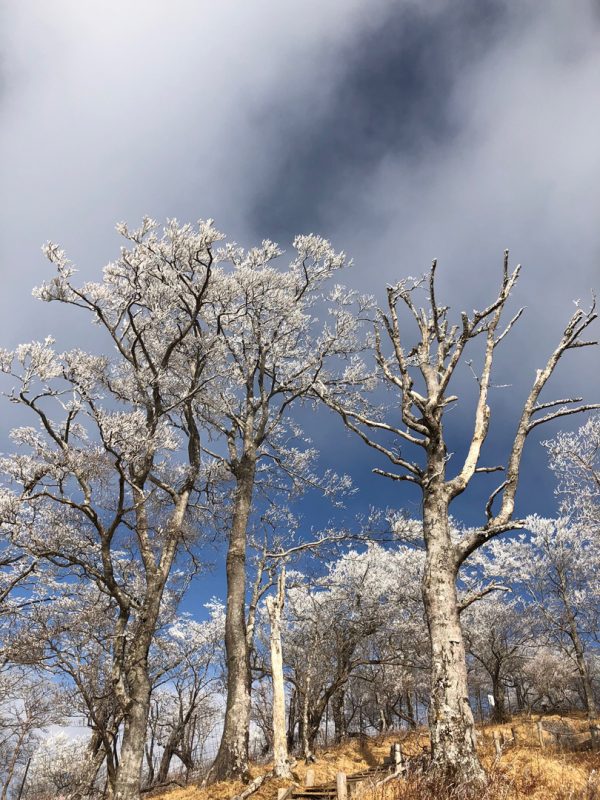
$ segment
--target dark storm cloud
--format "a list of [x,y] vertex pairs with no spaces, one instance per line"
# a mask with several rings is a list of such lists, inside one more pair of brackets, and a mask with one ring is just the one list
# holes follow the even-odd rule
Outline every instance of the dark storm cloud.
[[[423,272],[434,257],[440,258],[438,298],[453,305],[455,313],[487,303],[498,289],[503,248],[510,247],[514,263],[523,262],[522,277],[514,293],[513,308],[528,306],[523,319],[497,356],[495,385],[491,393],[493,423],[485,453],[486,463],[504,463],[520,409],[535,373],[554,348],[577,300],[585,307],[591,300],[591,290],[600,285],[600,95],[600,17],[596,3],[581,2],[570,8],[560,3],[496,3],[402,8],[359,41],[325,117],[290,150],[282,174],[275,174],[269,192],[256,208],[260,226],[274,220],[281,237],[296,220],[296,229],[322,231],[354,257],[357,264],[349,280],[356,286],[380,295],[386,283]],[[553,513],[553,481],[539,440],[584,421],[573,416],[536,432],[526,449],[519,511]],[[597,348],[568,352],[547,389],[544,399],[581,395],[594,402],[600,397],[600,361]],[[447,430],[451,451],[450,473],[459,468],[472,426],[470,413],[476,384],[465,366],[459,376],[460,406],[448,417]],[[481,478],[461,502],[465,517],[475,522],[492,487],[492,478]],[[375,459],[349,443],[346,463],[361,464],[361,480],[370,498],[386,496],[366,475]],[[322,435],[332,452],[339,453],[339,430],[323,426]],[[388,487],[387,496],[403,503],[411,498]]]
[[[390,4],[390,12],[377,27],[366,29],[347,53],[343,72],[326,109],[296,138],[281,119],[282,137],[289,136],[290,144],[287,152],[259,190],[252,214],[254,226],[269,236],[286,240],[297,230],[318,229],[326,234],[329,226],[336,224],[347,205],[341,195],[353,184],[355,196],[361,194],[365,179],[383,159],[398,154],[409,160],[427,159],[430,149],[448,145],[462,129],[452,98],[455,83],[462,70],[475,68],[486,52],[506,31],[508,17],[503,3],[496,0],[477,2],[458,2],[428,9],[424,6],[401,3]],[[367,212],[372,199],[363,196]],[[307,103],[306,116],[310,119],[312,108]],[[271,110],[277,118],[277,108]]]

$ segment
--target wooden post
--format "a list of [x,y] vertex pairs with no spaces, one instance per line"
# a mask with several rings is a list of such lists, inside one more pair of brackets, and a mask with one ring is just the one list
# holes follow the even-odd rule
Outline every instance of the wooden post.
[[396,743],[392,745],[390,754],[391,758],[391,762],[394,768],[394,771],[397,773],[401,771],[403,766],[403,757],[400,743]]
[[497,731],[494,731],[493,735],[494,741],[495,751],[498,758],[501,756],[502,752],[502,746],[501,744],[499,735]]
[[541,748],[544,749],[545,746],[544,742],[543,733],[542,721],[538,720],[536,724],[537,730],[538,740]]
[[518,740],[518,736],[516,727],[512,726],[514,727],[511,727],[511,731],[513,739],[513,744],[517,744]]
[[310,768],[306,770],[305,779],[305,787],[313,787],[315,784],[315,773],[314,769]]
[[590,724],[591,746],[592,751],[597,751],[600,747],[599,735],[600,731],[600,726],[596,725],[595,723]]
[[342,772],[338,772],[336,778],[336,790],[337,800],[348,800],[347,781],[346,774]]

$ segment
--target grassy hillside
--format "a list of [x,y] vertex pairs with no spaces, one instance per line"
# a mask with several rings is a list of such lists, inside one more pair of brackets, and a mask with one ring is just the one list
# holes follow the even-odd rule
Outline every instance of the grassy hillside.
[[[540,747],[534,720],[519,718],[505,725],[490,725],[480,729],[480,753],[490,777],[490,787],[477,795],[477,800],[588,800],[600,800],[600,753],[589,750],[587,724],[582,718],[549,716],[543,718],[545,748]],[[369,739],[353,739],[341,745],[319,752],[317,762],[311,766],[315,773],[315,784],[322,784],[334,780],[337,772],[355,773],[382,762],[393,742],[401,741],[404,754],[409,757],[421,754],[429,741],[426,732],[422,730],[410,734],[400,733]],[[430,784],[423,776],[416,773],[378,787],[363,784],[353,797],[369,800],[456,800],[465,796],[450,787]],[[185,788],[176,788],[158,797],[165,800],[227,800],[239,794],[246,787],[236,782],[222,782],[206,788],[191,785]],[[276,800],[278,788],[290,785],[286,781],[268,780],[251,796],[251,800]],[[294,770],[295,781],[301,786],[304,782],[307,766],[299,761]],[[504,734],[505,742],[499,759],[496,754],[493,733]],[[268,764],[253,767],[253,778],[271,769]],[[563,746],[556,746],[556,732],[562,738]],[[516,743],[512,741],[512,728],[518,734]]]

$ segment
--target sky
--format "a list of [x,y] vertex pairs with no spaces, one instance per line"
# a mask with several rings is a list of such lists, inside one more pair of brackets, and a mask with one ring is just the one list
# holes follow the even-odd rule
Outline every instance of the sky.
[[[495,464],[510,442],[522,401],[536,370],[554,347],[577,299],[585,305],[600,282],[600,7],[599,1],[417,0],[306,0],[302,2],[174,0],[52,0],[0,2],[0,234],[0,347],[53,334],[61,341],[85,346],[91,334],[84,321],[31,299],[31,288],[50,274],[39,247],[50,238],[65,248],[85,279],[98,277],[102,266],[119,251],[115,222],[137,223],[143,215],[189,221],[211,217],[230,238],[246,245],[268,237],[287,247],[296,233],[321,233],[355,260],[346,283],[382,298],[386,284],[424,272],[434,257],[439,259],[439,299],[457,312],[488,302],[497,291],[504,247],[524,268],[512,306],[527,306],[524,317],[499,356],[496,382],[509,387],[493,391],[494,419],[487,452]],[[417,496],[370,474],[374,456],[323,412],[311,418],[311,434],[327,466],[349,469],[361,487],[349,510],[353,513],[374,504],[418,508]],[[527,445],[518,509],[523,513],[554,511],[553,482],[540,440],[559,429],[554,425]],[[586,349],[567,354],[545,399],[581,394],[589,401],[600,400],[599,350]],[[479,518],[491,484],[481,477],[480,487],[463,499],[458,510],[468,522]],[[468,400],[449,422],[457,460],[471,425]],[[469,391],[469,373],[463,368],[462,385]],[[306,526],[320,521],[308,510]],[[562,427],[575,427],[578,419],[569,417]]]

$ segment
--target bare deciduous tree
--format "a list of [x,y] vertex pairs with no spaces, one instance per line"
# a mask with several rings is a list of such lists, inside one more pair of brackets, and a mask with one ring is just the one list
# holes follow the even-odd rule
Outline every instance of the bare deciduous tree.
[[[406,279],[387,289],[387,304],[375,326],[374,352],[376,367],[374,374],[359,364],[342,374],[336,387],[318,386],[318,396],[341,416],[347,427],[392,464],[390,471],[377,468],[373,471],[396,481],[408,481],[422,491],[423,527],[426,556],[422,587],[432,651],[430,721],[433,767],[452,782],[486,784],[486,777],[477,755],[473,715],[469,704],[464,642],[459,617],[456,582],[459,569],[468,556],[499,534],[524,526],[524,521],[514,518],[515,497],[525,442],[532,430],[550,420],[594,408],[599,405],[578,405],[576,398],[544,402],[539,397],[562,356],[569,350],[595,344],[581,338],[596,316],[594,307],[587,312],[577,308],[545,365],[538,370],[520,415],[502,482],[492,494],[485,508],[487,523],[457,540],[452,539],[449,517],[451,503],[465,491],[475,475],[504,469],[479,463],[490,422],[489,394],[495,352],[522,314],[522,308],[501,328],[501,319],[521,268],[510,271],[506,250],[500,289],[493,301],[482,310],[462,314],[458,324],[450,324],[447,306],[439,306],[435,291],[436,261],[425,279]],[[450,385],[468,344],[483,339],[483,360],[477,375],[478,386],[472,434],[463,464],[453,477],[447,477],[449,454],[443,426],[444,416],[459,398],[450,393]],[[369,379],[381,381],[398,394],[401,422],[395,423],[382,407],[370,405],[368,395],[360,390],[360,383]],[[400,323],[400,304],[416,327],[416,340],[407,340],[407,326]],[[428,307],[420,308],[414,294],[423,287]],[[423,458],[403,454],[406,447],[420,448]],[[392,351],[388,356],[384,340]]]
[[287,745],[284,677],[281,632],[281,617],[285,600],[285,567],[282,567],[278,580],[276,595],[267,597],[266,602],[270,625],[270,647],[273,701],[273,729],[274,773],[276,777],[291,778],[291,773]]

